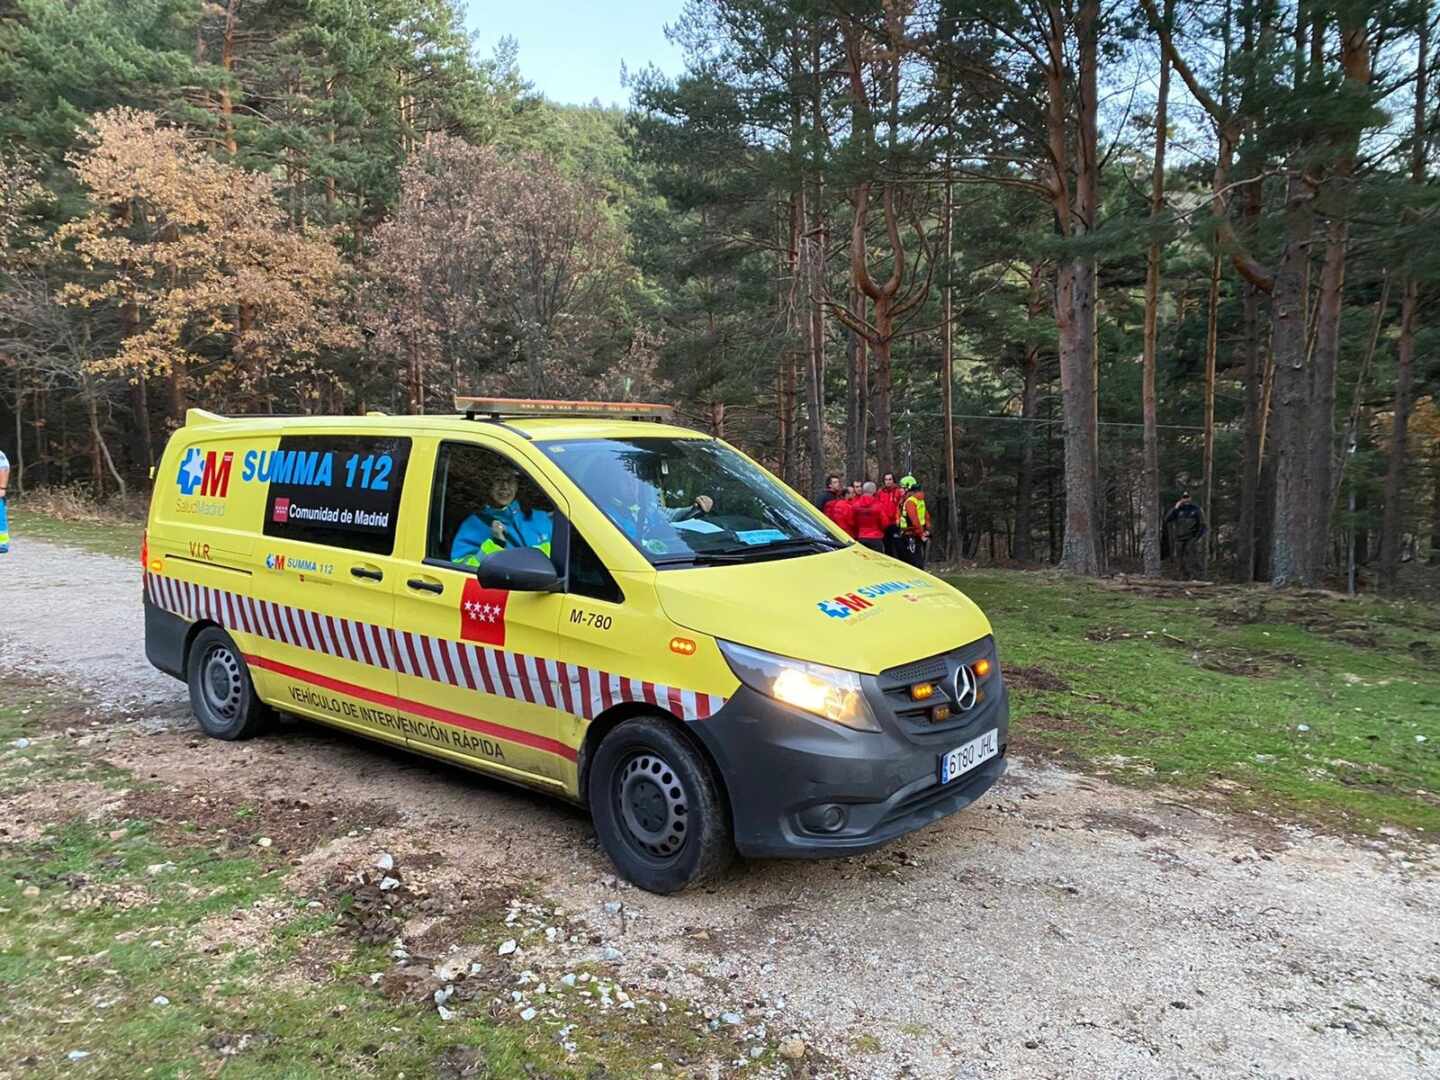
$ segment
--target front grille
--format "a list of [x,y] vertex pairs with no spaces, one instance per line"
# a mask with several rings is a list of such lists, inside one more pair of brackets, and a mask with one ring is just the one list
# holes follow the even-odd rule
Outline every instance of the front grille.
[[881,679],[886,682],[896,682],[908,685],[924,681],[942,681],[950,670],[946,663],[946,657],[943,655],[891,668],[881,674]]
[[[987,701],[999,693],[1000,680],[998,665],[980,685],[981,699],[970,711],[962,712],[955,708],[950,692],[956,670],[961,664],[969,664],[983,657],[994,658],[993,639],[987,637],[941,654],[895,666],[882,672],[876,680],[888,707],[906,729],[918,733],[955,731],[988,714]],[[942,687],[943,693],[924,702],[916,702],[910,696],[910,687],[919,682],[932,682]],[[953,710],[948,718],[937,723],[931,720],[933,706],[949,702]]]

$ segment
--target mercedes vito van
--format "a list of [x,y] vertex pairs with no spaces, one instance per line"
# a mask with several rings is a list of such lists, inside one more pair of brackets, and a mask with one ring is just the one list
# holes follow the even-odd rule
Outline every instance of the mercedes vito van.
[[669,893],[718,874],[734,856],[829,856],[865,851],[969,805],[1004,773],[1008,734],[1007,698],[989,622],[976,605],[949,584],[852,541],[789,487],[722,440],[669,423],[666,406],[459,398],[455,416],[228,418],[192,409],[158,466],[143,555],[147,659],[187,683],[197,722],[216,739],[257,735],[278,709],[588,805],[602,843],[624,876],[647,890]]

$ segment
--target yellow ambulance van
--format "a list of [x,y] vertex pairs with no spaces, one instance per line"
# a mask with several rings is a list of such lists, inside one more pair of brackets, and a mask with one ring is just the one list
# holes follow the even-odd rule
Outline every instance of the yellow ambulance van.
[[718,874],[734,856],[835,856],[867,850],[967,806],[1005,771],[1009,706],[988,620],[970,599],[938,579],[850,540],[796,492],[722,440],[671,424],[666,406],[460,398],[455,416],[227,418],[192,409],[158,466],[143,555],[146,655],[155,667],[186,681],[199,725],[217,739],[242,739],[262,732],[276,711],[299,715],[588,805],[601,841],[623,875],[645,889],[667,894]]

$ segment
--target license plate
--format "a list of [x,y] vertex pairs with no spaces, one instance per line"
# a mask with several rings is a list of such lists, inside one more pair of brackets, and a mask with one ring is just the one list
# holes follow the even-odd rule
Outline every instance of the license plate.
[[957,748],[939,756],[939,779],[942,784],[948,783],[996,756],[998,752],[998,729],[991,729]]

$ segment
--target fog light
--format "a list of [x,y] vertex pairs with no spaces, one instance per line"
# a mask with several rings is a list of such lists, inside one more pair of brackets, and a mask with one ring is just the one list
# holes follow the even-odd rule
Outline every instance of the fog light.
[[990,673],[992,665],[988,658],[983,658],[972,664],[972,669],[976,676],[983,679]]
[[800,814],[801,821],[807,830],[814,832],[836,832],[844,828],[848,819],[848,812],[844,806],[836,804],[822,804],[807,809]]

